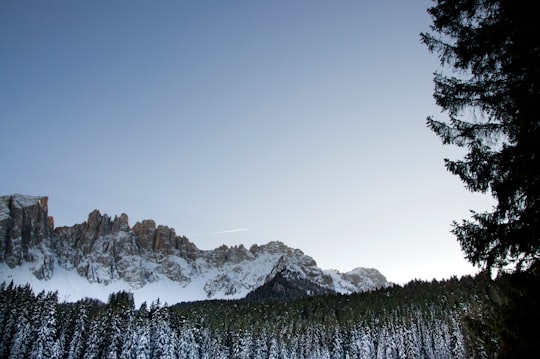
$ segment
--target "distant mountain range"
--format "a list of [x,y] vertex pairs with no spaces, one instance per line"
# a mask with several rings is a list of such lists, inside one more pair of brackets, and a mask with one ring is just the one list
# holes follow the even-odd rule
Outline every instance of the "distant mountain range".
[[366,291],[390,285],[385,277],[376,269],[358,268],[346,273],[320,269],[313,258],[280,242],[273,242],[263,245],[253,245],[248,249],[242,245],[230,247],[224,245],[213,250],[201,250],[185,236],[178,236],[173,228],[157,224],[152,220],[143,220],[130,227],[127,214],[122,214],[113,218],[96,210],[92,211],[85,222],[68,227],[55,227],[53,218],[48,215],[48,197],[42,196],[14,195],[0,196],[0,280],[20,284],[30,283],[34,290],[58,291],[60,300],[74,301],[88,296],[105,301],[111,293],[122,290],[133,292],[136,302],[159,300],[171,304],[179,302],[212,299],[234,299],[246,297],[256,300],[275,299],[335,293],[349,293]]

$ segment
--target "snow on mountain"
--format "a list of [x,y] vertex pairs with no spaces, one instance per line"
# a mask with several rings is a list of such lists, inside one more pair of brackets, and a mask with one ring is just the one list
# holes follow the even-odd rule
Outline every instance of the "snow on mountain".
[[339,293],[346,293],[366,291],[380,287],[382,283],[388,284],[385,277],[377,270],[373,268],[365,268],[359,267],[345,273],[341,273],[336,270],[324,270],[323,272],[327,275],[331,276],[334,286],[334,290]]
[[36,196],[32,196],[17,194],[10,196],[4,196],[0,197],[0,221],[8,219],[10,216],[10,206],[20,209],[33,206],[39,203],[44,197]]
[[140,221],[130,228],[127,215],[111,217],[96,210],[90,213],[87,222],[69,227],[54,228],[52,217],[48,216],[47,197],[17,195],[0,196],[0,281],[13,281],[17,284],[30,283],[34,290],[58,290],[60,300],[73,301],[86,297],[97,298],[105,302],[111,293],[123,290],[132,292],[137,303],[151,302],[159,298],[161,302],[173,303],[208,299],[240,299],[278,275],[296,281],[305,281],[335,292],[348,293],[368,290],[388,285],[386,279],[375,269],[358,268],[348,273],[340,273],[334,270],[324,271],[317,266],[315,261],[300,250],[291,248],[280,242],[271,242],[265,245],[254,245],[247,249],[243,245],[231,247],[225,245],[209,251],[200,250],[185,237],[176,235],[174,229],[156,224],[151,220]]

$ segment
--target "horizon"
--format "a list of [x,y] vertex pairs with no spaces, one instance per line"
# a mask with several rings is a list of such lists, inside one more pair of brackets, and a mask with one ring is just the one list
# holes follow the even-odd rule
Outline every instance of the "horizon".
[[[380,272],[378,268],[361,266],[357,266],[349,269],[328,268],[320,266],[317,259],[301,248],[296,248],[283,241],[277,240],[272,240],[262,243],[253,242],[249,243],[240,243],[228,244],[224,242],[211,248],[201,248],[197,242],[196,237],[218,236],[248,231],[248,228],[241,228],[224,230],[212,232],[192,234],[182,234],[176,233],[176,228],[158,222],[151,218],[145,218],[132,222],[129,220],[129,214],[124,212],[115,214],[110,214],[102,211],[97,208],[88,213],[88,215],[95,211],[99,212],[101,216],[106,216],[113,220],[123,215],[127,217],[128,224],[130,231],[138,223],[148,220],[154,221],[156,226],[164,226],[175,231],[176,236],[181,236],[185,237],[201,251],[211,251],[223,246],[230,248],[238,247],[242,246],[248,250],[254,246],[264,246],[273,243],[281,243],[293,249],[299,249],[306,255],[312,257],[320,268],[324,271],[337,271],[340,273],[348,273],[360,268],[370,269],[374,269]],[[387,279],[389,283],[399,285],[405,285],[411,281],[422,280],[428,282],[432,280],[447,280],[453,277],[461,277],[469,275],[474,276],[479,273],[472,273],[451,274],[437,278],[414,278],[401,282],[397,282]],[[19,196],[28,198],[45,197],[49,203],[50,197],[45,195],[32,195],[17,193],[0,195],[0,197]],[[78,222],[57,226],[54,215],[48,212],[48,216],[53,218],[54,228],[69,227],[87,222],[88,217]],[[40,281],[32,280],[28,280],[37,288],[45,287]],[[101,293],[101,297],[106,298],[106,294]],[[386,277],[384,273],[380,273]],[[71,281],[75,281],[72,277]],[[58,278],[54,281],[57,282]]]
[[280,241],[313,257],[321,268],[346,272],[357,267],[377,268],[390,281],[402,284],[414,279],[432,280],[477,273],[478,269],[466,261],[451,230],[451,222],[470,217],[470,210],[480,211],[491,208],[492,197],[468,192],[458,178],[445,170],[443,158],[460,158],[465,152],[445,146],[424,124],[428,115],[445,120],[446,116],[433,101],[433,73],[441,69],[436,56],[420,43],[419,33],[430,29],[429,0],[409,3],[392,0],[373,3],[308,1],[178,3],[173,1],[154,3],[121,1],[82,3],[63,0],[54,2],[5,2],[0,5],[0,47],[3,51],[0,69],[0,116],[4,137],[0,144],[0,166],[6,170],[0,181],[1,192],[49,196],[49,211],[58,227],[83,222],[94,208],[111,216],[127,213],[132,223],[148,219],[175,229],[178,235],[203,234],[194,241],[200,249]]

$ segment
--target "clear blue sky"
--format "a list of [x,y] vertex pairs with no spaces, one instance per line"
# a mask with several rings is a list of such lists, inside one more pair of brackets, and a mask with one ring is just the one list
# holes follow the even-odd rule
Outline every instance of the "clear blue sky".
[[[470,209],[489,209],[489,198],[468,193],[457,179],[445,170],[442,158],[459,156],[456,150],[443,146],[424,124],[427,115],[445,118],[432,100],[432,73],[440,67],[436,58],[419,41],[419,32],[429,30],[428,1],[284,1],[69,1],[0,1],[0,192],[49,196],[49,211],[59,226],[84,222],[89,212],[96,208],[112,216],[126,212],[132,224],[148,217],[189,237],[199,248],[210,249],[220,245],[250,244],[279,240],[312,256],[322,268],[347,271],[359,266],[376,267],[392,281],[402,283],[414,278],[429,279],[476,272],[465,260],[451,233],[450,221],[468,217]],[[247,230],[216,234],[209,233],[235,229]]]

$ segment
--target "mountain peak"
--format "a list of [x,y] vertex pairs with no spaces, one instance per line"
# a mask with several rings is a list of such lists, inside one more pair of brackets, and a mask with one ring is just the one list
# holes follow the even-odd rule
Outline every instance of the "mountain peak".
[[308,295],[331,292],[347,293],[372,289],[387,285],[386,279],[378,271],[361,268],[342,274],[336,271],[324,271],[318,267],[314,259],[300,250],[289,247],[284,242],[276,241],[261,245],[254,244],[248,249],[242,245],[230,247],[223,245],[213,250],[201,250],[186,237],[176,235],[175,229],[161,225],[150,219],[141,221],[130,227],[127,214],[112,217],[97,210],[90,213],[86,222],[68,227],[53,227],[53,220],[48,218],[47,197],[13,195],[0,197],[0,278],[22,284],[30,281],[35,289],[59,290],[61,297],[76,300],[88,295],[105,300],[112,291],[125,290],[133,292],[138,302],[149,301],[159,298],[170,303],[183,301],[226,298],[231,299],[244,297],[250,292],[266,283],[272,282],[281,288],[283,280],[290,281],[289,285],[304,289],[296,291]]
[[31,207],[29,206],[37,205],[47,207],[48,197],[46,196],[34,196],[19,194],[18,193],[10,196],[9,196],[13,202],[16,207],[18,208]]
[[0,196],[0,220],[8,218],[10,216],[10,212],[14,209],[21,209],[31,207],[39,207],[43,208],[46,213],[48,210],[48,197],[44,196],[33,196],[18,194],[19,193],[10,195]]

